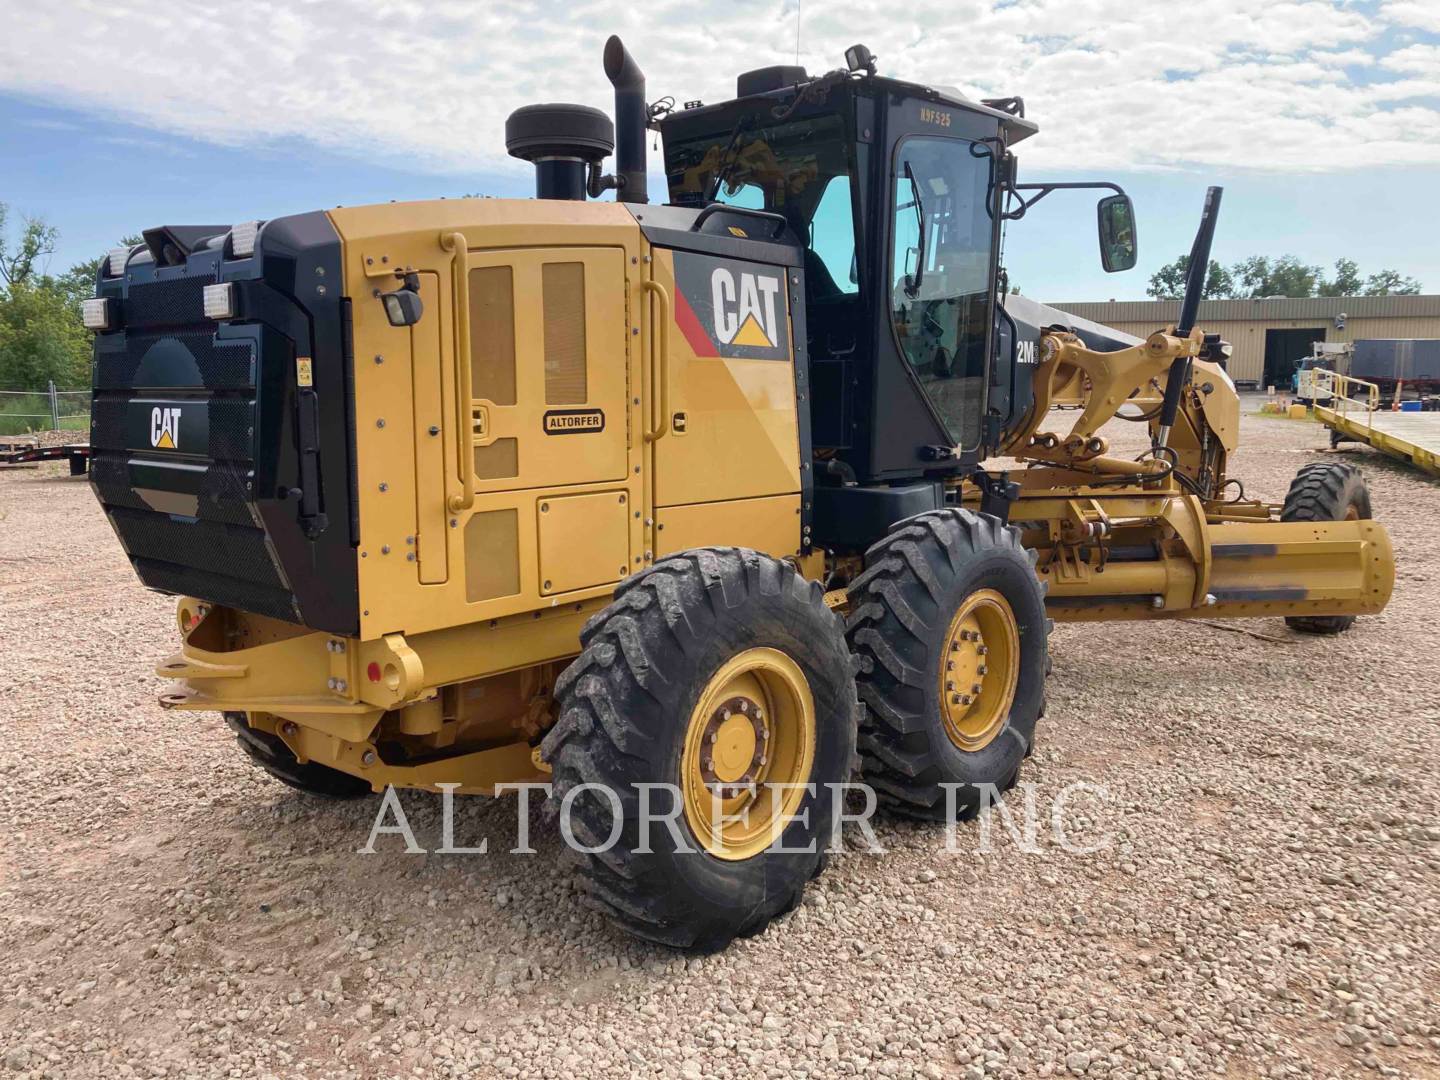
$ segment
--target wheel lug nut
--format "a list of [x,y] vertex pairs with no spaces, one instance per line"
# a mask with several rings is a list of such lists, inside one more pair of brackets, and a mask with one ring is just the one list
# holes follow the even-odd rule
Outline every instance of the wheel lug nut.
[[954,661],[946,661],[946,671],[953,671],[955,667]]
[[956,688],[953,680],[951,680],[946,682],[945,687],[947,691],[952,691]]
[[968,705],[971,703],[972,699],[970,695],[962,695],[960,704],[964,705]]
[[977,673],[982,676],[986,675],[988,672],[988,666],[981,664],[977,669]]
[[961,704],[961,698],[959,694],[952,694],[951,699],[952,704]]
[[972,694],[978,695],[981,691],[981,685],[977,683],[977,684],[972,685]]
[[988,647],[982,644],[977,646],[977,652],[979,656],[984,656],[988,654]]

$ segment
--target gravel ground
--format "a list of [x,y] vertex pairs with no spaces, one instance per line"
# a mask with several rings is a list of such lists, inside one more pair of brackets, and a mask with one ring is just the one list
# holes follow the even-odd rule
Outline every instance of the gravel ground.
[[[0,693],[0,1076],[816,1076],[873,1072],[885,1076],[1440,1076],[1440,832],[1434,612],[1440,607],[1440,484],[1360,449],[1340,455],[1362,463],[1400,559],[1396,596],[1387,611],[1335,639],[1295,638],[1278,619],[1238,623],[1254,635],[1198,624],[1061,626],[1052,638],[1054,672],[1038,750],[1024,771],[1044,816],[1033,855],[998,827],[992,853],[978,853],[979,824],[962,825],[951,853],[943,830],[879,821],[886,855],[837,858],[797,912],[718,957],[688,958],[626,940],[581,905],[554,831],[531,814],[538,856],[513,856],[514,804],[461,800],[455,828],[462,844],[489,838],[490,856],[409,855],[393,835],[360,857],[377,804],[321,805],[271,782],[245,762],[216,716],[159,712],[151,663],[172,644],[172,602],[138,586],[86,486],[57,467],[0,475]],[[1236,466],[1252,492],[1278,501],[1297,467],[1324,454],[1316,425],[1251,416]],[[1078,779],[1107,787],[1071,802],[1072,840],[1109,834],[1110,847],[1086,855],[1061,851],[1047,815],[1057,793]],[[439,799],[408,792],[403,801],[422,844],[439,846]]]

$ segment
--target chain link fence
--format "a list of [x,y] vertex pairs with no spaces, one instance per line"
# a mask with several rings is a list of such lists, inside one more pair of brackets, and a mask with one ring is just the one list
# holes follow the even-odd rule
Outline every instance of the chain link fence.
[[59,390],[52,381],[45,390],[0,390],[0,437],[52,430],[83,432],[88,431],[91,400],[91,390]]

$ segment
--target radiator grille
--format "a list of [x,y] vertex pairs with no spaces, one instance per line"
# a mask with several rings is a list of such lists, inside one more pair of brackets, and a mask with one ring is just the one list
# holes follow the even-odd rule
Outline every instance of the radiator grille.
[[125,323],[127,327],[156,326],[181,326],[205,322],[202,293],[205,286],[215,283],[215,277],[211,274],[132,285],[124,302]]
[[212,330],[178,331],[171,334],[127,333],[124,351],[98,352],[94,374],[94,388],[101,391],[167,388],[202,388],[214,391],[248,389],[254,386],[254,352],[249,342],[216,343]]
[[283,584],[267,545],[264,530],[221,522],[189,519],[143,510],[113,507],[110,515],[119,536],[132,557],[176,564],[207,575],[212,574],[239,579],[263,588],[282,589]]

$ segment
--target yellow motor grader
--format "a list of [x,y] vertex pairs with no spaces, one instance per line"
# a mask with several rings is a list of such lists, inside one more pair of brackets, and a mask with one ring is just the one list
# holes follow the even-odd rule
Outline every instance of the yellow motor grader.
[[[577,844],[593,900],[631,933],[684,948],[716,949],[790,909],[823,863],[853,767],[892,811],[930,820],[969,813],[1014,782],[1042,716],[1050,620],[1284,617],[1299,631],[1334,632],[1385,606],[1393,585],[1392,551],[1356,470],[1336,463],[1305,466],[1282,506],[1248,499],[1226,466],[1239,441],[1239,402],[1220,341],[1194,319],[1221,194],[1209,192],[1177,321],[1141,342],[1009,294],[1000,260],[1002,229],[1060,187],[1102,187],[1097,226],[1106,269],[1133,267],[1137,241],[1130,199],[1114,184],[1021,184],[1012,147],[1038,130],[1019,99],[972,101],[954,90],[881,76],[863,45],[826,75],[782,65],[742,74],[730,102],[648,103],[639,67],[614,37],[603,51],[617,114],[562,103],[522,107],[506,121],[507,148],[536,167],[535,200],[467,199],[345,208],[224,226],[161,226],[105,260],[84,317],[95,333],[92,486],[143,583],[178,599],[179,650],[158,671],[179,681],[162,706],[224,715],[246,754],[281,781],[317,794],[348,798],[394,786],[484,794],[543,781]],[[1102,426],[1117,415],[1146,425],[1150,445],[1137,459],[1112,452]],[[647,201],[646,130],[662,136],[669,202]]]

